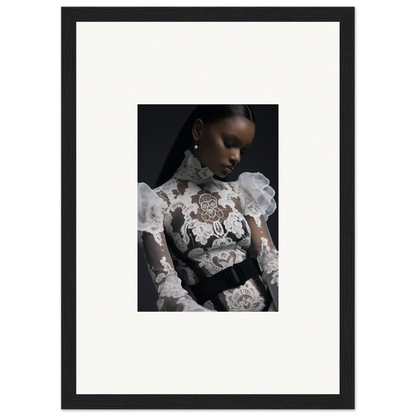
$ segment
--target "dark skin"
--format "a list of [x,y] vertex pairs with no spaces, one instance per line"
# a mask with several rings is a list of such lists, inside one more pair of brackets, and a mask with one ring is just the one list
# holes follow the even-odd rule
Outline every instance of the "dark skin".
[[[235,116],[230,118],[225,118],[217,120],[213,123],[205,125],[201,119],[196,119],[193,125],[192,131],[193,141],[189,149],[200,162],[203,167],[208,167],[213,173],[219,177],[224,177],[230,173],[224,166],[231,165],[234,167],[241,161],[242,156],[248,149],[254,139],[255,131],[255,124],[247,118],[240,116]],[[194,144],[198,144],[198,149],[194,149]]]

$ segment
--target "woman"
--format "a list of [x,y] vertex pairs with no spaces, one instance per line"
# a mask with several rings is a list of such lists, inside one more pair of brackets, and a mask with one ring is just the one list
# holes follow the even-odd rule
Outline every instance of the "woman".
[[266,222],[268,218],[276,209],[275,192],[269,185],[269,180],[260,173],[241,173],[235,182],[227,181],[227,176],[236,166],[253,141],[255,133],[255,119],[251,109],[246,105],[202,105],[196,107],[183,126],[170,152],[154,189],[143,183],[138,183],[138,239],[159,296],[157,306],[159,311],[277,311],[278,263],[278,253],[271,238]]

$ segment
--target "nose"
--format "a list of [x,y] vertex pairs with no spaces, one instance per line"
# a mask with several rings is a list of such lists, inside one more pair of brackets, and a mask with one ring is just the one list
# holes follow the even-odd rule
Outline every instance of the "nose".
[[238,163],[239,163],[241,158],[240,153],[238,149],[236,149],[230,156],[230,161],[233,166],[234,166]]

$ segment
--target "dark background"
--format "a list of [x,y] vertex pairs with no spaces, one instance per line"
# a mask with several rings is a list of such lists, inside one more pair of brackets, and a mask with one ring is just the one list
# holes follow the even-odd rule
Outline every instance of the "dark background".
[[[138,182],[145,182],[153,189],[164,162],[182,126],[196,105],[138,105]],[[278,105],[249,105],[256,119],[256,125],[255,136],[251,146],[233,172],[227,176],[234,182],[242,172],[260,172],[270,180],[270,185],[276,192],[274,199],[278,202]],[[157,311],[156,304],[158,296],[146,264],[142,251],[138,247],[138,311]],[[267,223],[271,236],[278,250],[278,209],[269,218]]]

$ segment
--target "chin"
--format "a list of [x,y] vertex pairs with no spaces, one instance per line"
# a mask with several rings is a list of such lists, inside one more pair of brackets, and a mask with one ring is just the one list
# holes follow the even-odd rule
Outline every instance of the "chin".
[[218,173],[217,176],[223,178],[224,178],[229,174],[222,172],[224,171],[222,171]]

